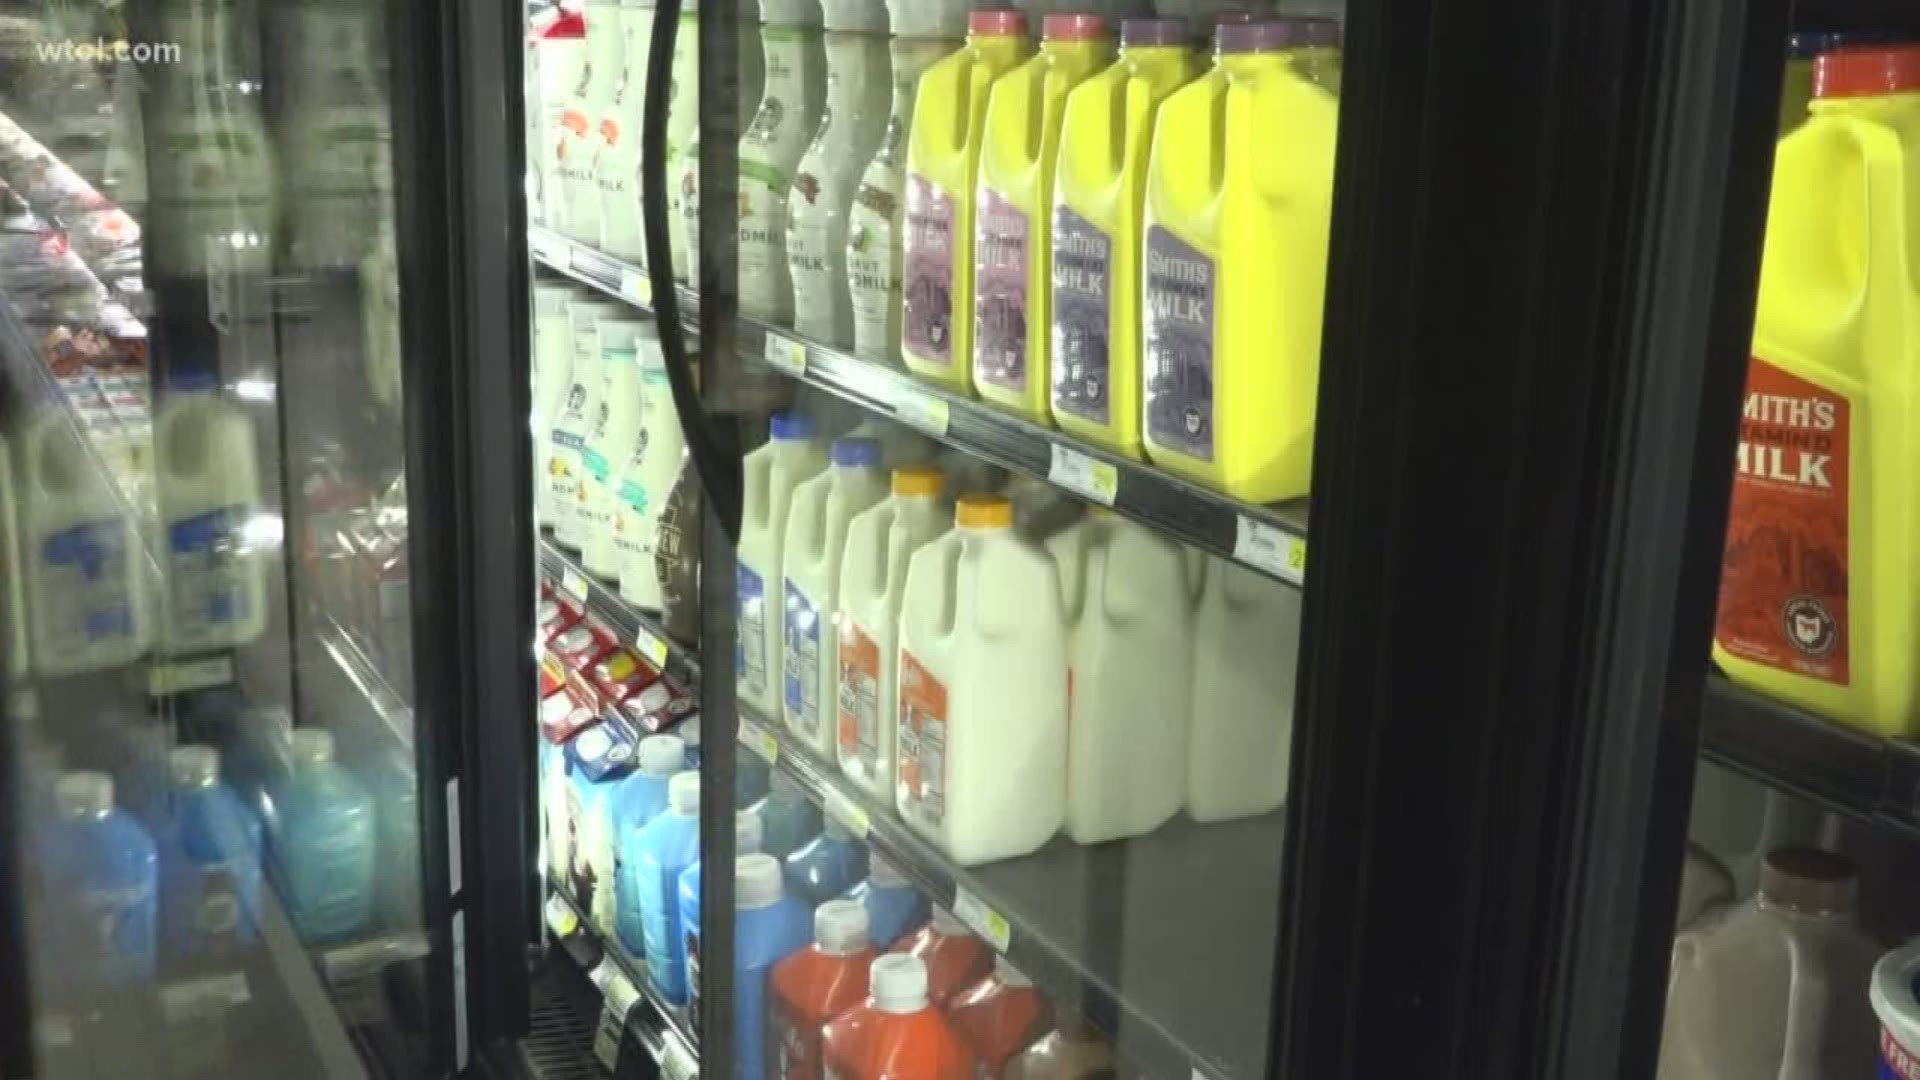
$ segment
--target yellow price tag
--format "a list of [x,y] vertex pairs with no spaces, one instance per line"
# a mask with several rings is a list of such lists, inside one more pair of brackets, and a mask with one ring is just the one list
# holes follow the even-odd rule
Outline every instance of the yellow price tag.
[[764,357],[766,362],[776,369],[797,377],[804,375],[807,364],[807,349],[803,343],[770,331],[765,337]]
[[765,760],[769,765],[776,764],[779,756],[779,742],[773,735],[757,723],[743,718],[739,723],[739,739]]
[[566,938],[575,933],[579,927],[578,917],[571,905],[560,895],[555,894],[550,897],[545,907],[546,924],[557,938]]
[[845,826],[854,837],[864,839],[870,831],[870,818],[866,809],[836,787],[825,787],[824,811],[827,815]]
[[1065,446],[1053,444],[1048,478],[1050,482],[1104,506],[1112,506],[1116,498],[1119,481],[1118,468],[1112,464]]
[[652,292],[650,279],[636,268],[626,267],[621,270],[620,296],[635,304],[650,307],[652,302]]
[[1010,944],[1011,927],[1007,919],[992,908],[963,888],[957,887],[953,909],[954,915],[1002,953],[1006,952]]
[[1304,583],[1306,541],[1304,537],[1286,532],[1274,525],[1242,514],[1237,517],[1236,537],[1233,555],[1236,560],[1296,585]]
[[590,586],[584,574],[570,567],[563,571],[561,582],[561,589],[577,601],[584,602],[590,593]]
[[938,436],[943,436],[947,433],[949,421],[949,403],[945,400],[912,387],[903,385],[897,388],[893,404],[896,416],[901,420]]
[[658,669],[665,670],[671,650],[667,641],[643,626],[636,629],[636,649]]

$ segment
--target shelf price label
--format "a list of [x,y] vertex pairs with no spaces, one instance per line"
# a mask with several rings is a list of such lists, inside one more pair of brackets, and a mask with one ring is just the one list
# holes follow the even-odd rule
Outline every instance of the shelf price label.
[[1074,449],[1056,443],[1052,445],[1048,478],[1051,483],[1064,488],[1101,505],[1111,507],[1117,494],[1119,479],[1117,467]]
[[848,829],[851,834],[857,838],[864,839],[870,831],[870,819],[867,810],[837,787],[824,785],[823,809],[827,816],[837,821]]
[[1235,560],[1297,585],[1303,584],[1306,562],[1306,538],[1287,532],[1272,524],[1242,514],[1237,517],[1236,539],[1233,553]]
[[764,357],[767,364],[775,369],[796,377],[804,376],[807,365],[807,350],[805,344],[770,331],[765,336]]
[[176,1024],[216,1016],[230,1008],[246,1004],[251,998],[249,985],[243,972],[232,972],[173,984],[163,988],[159,994],[162,1013],[167,1023]]
[[619,292],[622,297],[632,303],[643,306],[650,307],[652,303],[652,291],[650,279],[638,269],[630,267],[622,267]]
[[670,646],[665,639],[644,626],[639,626],[635,632],[635,644],[637,651],[651,662],[655,668],[664,671],[670,654]]
[[1011,927],[1007,919],[964,888],[956,886],[953,914],[1003,954],[1010,946]]
[[690,1050],[684,1045],[676,1034],[669,1032],[665,1035],[660,1067],[664,1080],[694,1080],[698,1075],[698,1064]]
[[546,232],[536,230],[530,235],[529,242],[530,252],[536,260],[551,262],[556,259],[556,248],[565,249],[565,244]]
[[616,970],[608,976],[604,990],[604,1007],[599,1019],[593,1044],[593,1053],[609,1071],[616,1074],[620,1047],[627,1017],[640,997],[639,991],[626,975]]
[[154,662],[147,668],[147,692],[150,697],[160,697],[230,684],[234,681],[233,661],[231,655],[223,654],[189,661]]
[[949,403],[943,399],[905,384],[895,387],[892,404],[897,418],[936,436],[945,436],[948,430],[949,418]]
[[571,567],[563,570],[560,583],[563,591],[578,602],[584,603],[590,592],[590,586],[583,573]]
[[779,744],[776,738],[758,723],[744,718],[740,719],[738,728],[740,741],[764,759],[769,765],[776,764],[779,756]]
[[563,939],[569,937],[579,929],[578,917],[572,906],[560,895],[552,894],[545,906],[545,922],[556,938]]

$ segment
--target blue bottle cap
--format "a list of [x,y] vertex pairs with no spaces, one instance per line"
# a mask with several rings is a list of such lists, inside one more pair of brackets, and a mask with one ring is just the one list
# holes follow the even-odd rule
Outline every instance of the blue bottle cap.
[[805,414],[796,410],[783,410],[773,414],[770,420],[770,435],[775,440],[798,440],[810,438],[813,434],[813,425],[811,419]]
[[881,446],[877,440],[863,437],[847,437],[835,440],[832,446],[831,455],[832,465],[844,467],[869,467],[878,466],[881,462]]

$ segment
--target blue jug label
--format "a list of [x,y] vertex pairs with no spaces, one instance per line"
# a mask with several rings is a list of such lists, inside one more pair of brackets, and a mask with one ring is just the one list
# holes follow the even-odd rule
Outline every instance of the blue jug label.
[[171,621],[176,630],[187,637],[207,633],[245,619],[251,614],[247,585],[248,551],[242,527],[251,516],[249,509],[235,504],[176,521],[169,526]]
[[248,871],[237,860],[199,864],[191,869],[182,902],[189,916],[190,953],[198,955],[218,955],[253,939],[253,916],[243,890],[240,877]]
[[1112,269],[1112,241],[1098,226],[1069,208],[1060,205],[1054,215],[1052,257],[1053,318],[1051,371],[1054,409],[1102,424],[1111,422],[1109,339]]
[[1023,391],[1027,385],[1027,275],[1029,251],[1029,223],[1027,214],[992,190],[983,188],[975,236],[975,370],[977,379],[1006,390]]
[[783,667],[784,695],[788,721],[811,745],[818,741],[820,724],[819,691],[820,623],[818,608],[789,581],[785,586],[785,651]]
[[1149,228],[1146,244],[1144,344],[1146,419],[1147,434],[1155,443],[1210,463],[1214,458],[1214,324],[1217,269],[1212,259],[1158,225]]
[[128,637],[134,633],[129,558],[128,529],[125,522],[113,519],[82,523],[48,536],[40,547],[50,596],[62,597],[61,605],[36,605],[43,636],[36,646],[55,654]]
[[765,588],[762,576],[742,564],[737,572],[736,654],[735,663],[741,696],[759,701],[766,694],[768,677],[765,637]]

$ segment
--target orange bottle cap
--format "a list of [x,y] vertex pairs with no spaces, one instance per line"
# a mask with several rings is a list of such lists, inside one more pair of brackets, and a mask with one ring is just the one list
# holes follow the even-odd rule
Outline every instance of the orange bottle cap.
[[939,496],[944,489],[945,475],[939,468],[928,466],[910,466],[895,469],[892,476],[891,488],[892,494],[906,496]]
[[991,529],[1011,527],[1013,514],[1011,502],[1003,496],[990,494],[971,494],[962,497],[957,503],[956,522],[962,528]]
[[1813,95],[1822,99],[1879,95],[1920,90],[1920,45],[1905,44],[1896,46],[1868,46],[1845,48],[1822,54],[1814,61]]

